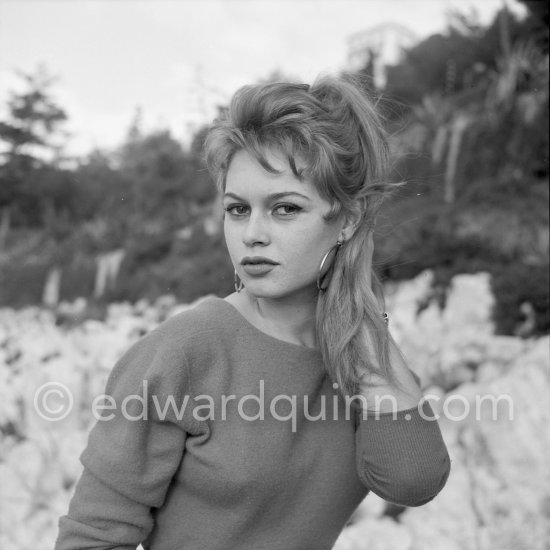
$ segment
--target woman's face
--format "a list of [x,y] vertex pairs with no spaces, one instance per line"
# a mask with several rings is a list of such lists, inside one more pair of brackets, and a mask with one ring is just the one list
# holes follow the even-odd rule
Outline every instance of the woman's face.
[[[228,169],[223,204],[225,212],[224,231],[226,242],[231,259],[248,292],[255,297],[274,299],[292,298],[310,300],[317,296],[316,282],[320,264],[325,253],[333,247],[341,236],[342,222],[334,221],[327,224],[322,218],[330,209],[329,203],[321,197],[311,182],[298,180],[282,157],[273,152],[267,155],[268,163],[282,173],[274,174],[265,171],[258,162],[245,151],[239,151],[234,156]],[[247,258],[253,260],[260,257],[269,262],[254,266],[247,264]]]

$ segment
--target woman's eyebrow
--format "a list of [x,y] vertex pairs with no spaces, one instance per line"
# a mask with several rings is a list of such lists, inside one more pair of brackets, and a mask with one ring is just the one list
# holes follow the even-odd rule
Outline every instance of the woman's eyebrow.
[[[288,196],[293,195],[300,197],[309,201],[311,200],[309,197],[300,193],[292,191],[286,192],[280,192],[271,194],[266,197],[267,202],[268,201],[280,199]],[[233,193],[229,192],[225,193],[223,198],[232,198],[236,200],[244,201],[246,200]]]

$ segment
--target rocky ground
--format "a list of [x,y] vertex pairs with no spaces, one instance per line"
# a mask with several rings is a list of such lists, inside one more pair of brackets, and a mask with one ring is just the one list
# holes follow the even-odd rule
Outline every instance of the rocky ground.
[[[456,276],[443,311],[434,300],[418,314],[420,304],[429,292],[431,272],[424,272],[414,280],[387,288],[387,303],[391,329],[412,367],[422,379],[424,391],[437,415],[452,459],[452,470],[446,488],[431,502],[419,508],[405,508],[389,505],[374,495],[368,495],[336,543],[334,550],[548,550],[550,514],[549,419],[550,338],[524,339],[494,335],[490,315],[493,302],[487,274]],[[106,322],[90,321],[69,328],[57,326],[54,313],[34,308],[17,311],[0,309],[0,547],[4,550],[30,550],[53,547],[59,515],[64,514],[81,468],[78,458],[94,420],[90,405],[94,396],[103,393],[107,376],[115,361],[138,338],[168,316],[187,306],[176,306],[168,299],[155,304],[111,305]],[[71,414],[54,421],[40,417],[35,405],[49,389],[49,411],[41,410],[42,416],[54,417],[67,402],[61,386],[42,386],[51,382],[62,383],[73,395]]]

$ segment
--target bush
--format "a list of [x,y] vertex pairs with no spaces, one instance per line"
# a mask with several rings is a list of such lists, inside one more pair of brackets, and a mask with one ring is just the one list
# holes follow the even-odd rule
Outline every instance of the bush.
[[[544,228],[547,192],[538,194],[538,186],[532,188],[533,197],[514,200],[515,208],[509,210],[510,221],[517,219],[517,226],[493,225],[490,220],[500,220],[502,216],[496,218],[497,206],[486,203],[483,221],[477,228],[469,227],[470,233],[464,231],[468,218],[464,218],[464,213],[473,213],[472,207],[457,205],[451,208],[427,198],[409,197],[384,207],[384,218],[391,221],[381,228],[375,244],[375,263],[383,280],[397,280],[413,278],[427,268],[434,271],[433,285],[447,287],[454,274],[486,271],[492,274],[492,287],[496,303],[493,314],[497,334],[513,335],[526,319],[521,305],[528,302],[535,311],[535,325],[528,334],[544,334],[549,332],[549,292],[548,255],[542,252],[533,255],[534,261],[527,261],[528,239],[519,235],[528,228],[536,233]],[[519,232],[515,237],[517,246],[511,247],[507,244],[514,232]],[[477,207],[484,206],[479,201]]]
[[521,311],[521,304],[527,302],[532,306],[535,312],[535,325],[530,335],[540,335],[548,333],[550,329],[550,322],[548,313],[549,303],[549,288],[550,284],[549,265],[529,265],[516,263],[509,265],[501,265],[499,269],[492,269],[492,291],[495,297],[495,304],[493,312],[493,316],[496,326],[495,330],[497,334],[510,335],[514,334],[516,328],[526,319]]
[[207,294],[221,294],[225,295],[231,292],[233,287],[233,275],[231,263],[226,250],[220,238],[203,236],[193,240],[193,248],[199,240],[201,245],[192,252],[184,254],[173,252],[164,256],[159,256],[158,261],[152,261],[151,255],[147,256],[150,261],[137,263],[135,260],[123,261],[115,289],[106,294],[105,299],[117,301],[123,300],[134,301],[145,298],[151,301],[162,295],[172,294],[181,302],[191,302],[198,298]]
[[127,254],[124,263],[128,269],[137,269],[146,264],[153,263],[157,263],[167,256],[171,252],[173,239],[171,234],[167,233],[163,233],[156,235],[138,235],[127,248]]
[[22,307],[41,303],[44,286],[48,271],[48,264],[41,262],[27,262],[23,263],[13,263],[1,265],[0,274],[0,306],[5,307]]

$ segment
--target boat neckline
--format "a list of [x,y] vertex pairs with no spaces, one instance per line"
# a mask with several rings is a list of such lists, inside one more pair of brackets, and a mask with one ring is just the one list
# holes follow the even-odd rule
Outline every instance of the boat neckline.
[[219,302],[221,302],[226,305],[228,309],[234,313],[234,315],[240,319],[241,323],[254,332],[265,339],[283,346],[310,354],[315,355],[320,355],[321,353],[319,349],[301,345],[286,341],[275,337],[261,330],[253,324],[232,304],[223,298],[216,296],[210,296],[204,299]]

